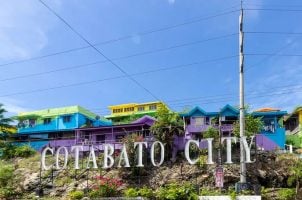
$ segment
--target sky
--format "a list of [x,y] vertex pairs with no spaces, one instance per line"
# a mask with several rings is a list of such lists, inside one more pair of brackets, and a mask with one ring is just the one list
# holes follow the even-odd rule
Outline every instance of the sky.
[[[226,104],[239,105],[239,42],[238,28],[240,1],[236,0],[131,0],[89,0],[85,1],[75,0],[43,0],[43,2],[53,10],[71,26],[68,26],[38,0],[2,0],[0,5],[0,100],[11,115],[21,112],[49,108],[76,105],[80,105],[100,115],[109,114],[108,106],[125,103],[138,103],[162,100],[173,110],[178,111],[198,106],[207,111],[217,111]],[[302,102],[301,54],[302,34],[302,3],[294,0],[243,0],[244,16],[243,27],[244,33],[245,102],[253,109],[264,107],[274,107],[290,112]],[[95,49],[88,45],[93,44]]]

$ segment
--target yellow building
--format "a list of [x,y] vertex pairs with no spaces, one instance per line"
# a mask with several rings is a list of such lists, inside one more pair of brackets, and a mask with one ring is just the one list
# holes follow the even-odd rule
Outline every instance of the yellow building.
[[131,103],[125,104],[113,105],[108,107],[111,113],[111,114],[104,117],[108,119],[112,120],[112,122],[117,123],[125,123],[129,122],[133,118],[137,118],[137,117],[145,115],[154,116],[158,109],[162,107],[167,107],[164,103],[159,101],[154,101],[156,102],[136,103]]

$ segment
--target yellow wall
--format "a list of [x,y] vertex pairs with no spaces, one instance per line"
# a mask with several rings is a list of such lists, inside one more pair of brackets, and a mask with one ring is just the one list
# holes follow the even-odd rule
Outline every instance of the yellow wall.
[[[144,103],[138,104],[137,103],[121,104],[117,105],[109,106],[109,108],[111,112],[111,116],[129,115],[137,113],[150,112],[155,112],[158,108],[162,106],[166,106],[164,103],[160,102],[146,102],[148,103]],[[157,107],[154,109],[150,108],[153,106]]]

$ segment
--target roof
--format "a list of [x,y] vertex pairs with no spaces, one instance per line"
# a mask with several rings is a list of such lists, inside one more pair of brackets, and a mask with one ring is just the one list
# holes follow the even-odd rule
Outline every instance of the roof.
[[143,123],[145,123],[151,126],[156,120],[156,119],[150,116],[146,115],[144,115],[144,116],[132,122],[132,124]]
[[254,111],[255,112],[268,112],[279,111],[281,110],[276,108],[264,107],[266,108],[261,108]]
[[90,118],[95,119],[97,115],[84,108],[80,106],[76,105],[77,106],[72,106],[56,108],[52,108],[40,110],[28,112],[23,112],[18,114],[19,118],[21,116],[36,115],[42,117],[50,117],[62,115],[72,114],[76,113],[80,113]]
[[180,113],[180,116],[184,117],[188,117],[196,115],[197,116],[218,116],[219,113],[217,112],[207,112],[203,110],[203,109],[198,106],[195,107],[189,111],[185,113]]
[[228,104],[227,104],[221,109],[220,113],[225,116],[238,116],[239,112],[239,110],[232,106]]

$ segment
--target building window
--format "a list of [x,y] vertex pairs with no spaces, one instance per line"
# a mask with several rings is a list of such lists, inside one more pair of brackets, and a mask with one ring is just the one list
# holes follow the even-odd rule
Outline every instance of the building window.
[[119,113],[123,112],[123,109],[113,109],[113,113]]
[[145,107],[144,106],[140,106],[139,108],[138,106],[138,111],[144,111],[145,109]]
[[156,110],[157,109],[157,105],[150,105],[149,108],[149,110]]
[[44,118],[43,123],[45,125],[52,123],[51,122],[51,118]]
[[71,116],[69,115],[65,115],[67,116],[63,116],[63,121],[64,123],[68,123],[71,122]]
[[134,111],[134,107],[127,107],[129,108],[124,108],[124,112],[129,112]]
[[197,126],[200,126],[205,124],[205,118],[203,117],[195,117],[193,118],[195,122],[196,127]]

